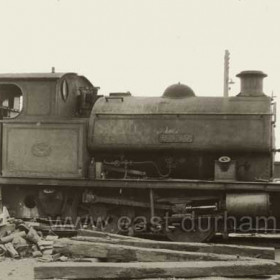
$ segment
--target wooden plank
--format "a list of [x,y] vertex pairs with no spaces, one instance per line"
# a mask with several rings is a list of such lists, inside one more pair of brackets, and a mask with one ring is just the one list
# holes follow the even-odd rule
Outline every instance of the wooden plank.
[[21,237],[26,237],[26,233],[23,231],[19,231],[21,232],[16,232],[9,234],[11,235],[5,236],[0,238],[0,243],[3,244],[7,243],[12,242],[13,239],[18,236]]
[[[193,260],[202,261],[227,261],[236,260],[240,257],[232,255],[219,254],[196,252],[187,252],[163,249],[143,248],[128,246],[104,243],[89,242],[83,241],[72,240],[65,238],[63,239],[59,239],[54,242],[54,251],[57,253],[61,253],[68,256],[82,257],[99,258],[115,261],[130,262],[136,261],[141,262],[166,262],[189,261]],[[247,258],[241,257],[244,260],[252,260],[252,258]]]
[[[231,277],[213,276],[215,277],[202,277],[196,278],[198,277],[185,278],[187,277],[181,278],[167,277],[161,278],[163,277],[157,278],[140,278],[143,280],[185,280],[265,280],[280,280],[280,275],[271,275],[267,276],[259,275],[261,276],[256,276],[238,277],[238,278],[233,276]],[[55,280],[63,280],[62,278],[58,279],[59,278],[55,278]],[[43,280],[48,280],[46,279],[40,279]]]
[[[219,254],[234,255],[238,256],[247,257],[267,259],[275,259],[275,249],[271,247],[264,247],[246,246],[223,244],[192,243],[173,242],[161,241],[156,241],[138,238],[125,238],[125,235],[118,239],[118,235],[114,238],[104,238],[101,233],[99,237],[79,236],[71,238],[74,240],[102,243],[114,244],[139,247],[144,248],[164,249],[180,251],[196,252],[207,253]],[[98,236],[98,234],[95,235]]]
[[239,261],[217,262],[210,261],[206,262],[203,261],[199,262],[168,262],[164,263],[160,262],[150,263],[76,263],[50,263],[38,265],[34,267],[34,273],[35,279],[51,279],[55,278],[72,279],[132,279],[155,278],[161,277],[165,278],[170,277],[180,277],[185,278],[210,276],[215,277],[221,276],[232,277],[258,276],[263,275],[274,275],[280,273],[280,264],[270,261],[258,260],[256,261]]
[[13,258],[19,258],[19,254],[18,253],[15,249],[12,243],[7,243],[4,245],[6,249],[9,253],[9,255]]
[[261,238],[259,235],[254,237],[250,235],[241,237],[239,234],[229,234],[229,238],[225,239],[224,239],[220,236],[215,236],[214,241],[218,243],[229,244],[233,245],[237,244],[241,246],[256,246],[256,243],[258,247],[268,247],[276,249],[280,249],[280,237],[278,238],[273,234],[274,235],[270,234],[269,233],[267,237],[266,234],[261,234]]
[[280,233],[229,233],[229,237],[236,238],[241,238],[256,239],[260,238],[269,239],[275,239],[280,241]]
[[91,230],[80,229],[77,231],[77,235],[79,236],[92,237],[96,237],[109,239],[134,240],[143,240],[143,238],[141,238],[116,234],[106,232]]
[[0,226],[0,238],[4,237],[5,236],[10,232],[14,232],[15,230],[15,226],[16,228],[15,224],[6,223],[8,224]]
[[[240,277],[237,278],[233,276],[234,277],[224,277],[220,276],[208,277],[202,277],[196,278],[198,277],[192,278],[194,277],[188,278],[176,278],[176,280],[216,280],[265,280],[280,280],[280,275],[273,275],[265,276],[259,275],[261,276],[253,276],[244,277],[240,278]],[[174,277],[170,277],[166,278],[145,278],[141,280],[175,280]],[[55,279],[58,280],[60,279]]]

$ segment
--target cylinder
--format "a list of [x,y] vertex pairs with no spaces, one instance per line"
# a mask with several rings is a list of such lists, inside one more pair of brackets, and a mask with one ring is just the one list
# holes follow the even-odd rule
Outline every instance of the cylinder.
[[240,217],[241,216],[268,216],[270,211],[270,199],[269,194],[265,193],[251,193],[243,194],[238,193],[240,194],[227,194],[226,197],[226,209],[228,214],[231,215]]
[[240,96],[262,96],[264,95],[263,90],[263,78],[267,77],[267,75],[261,71],[242,71],[242,72],[236,75],[237,78],[238,76],[241,80],[241,91],[239,95]]

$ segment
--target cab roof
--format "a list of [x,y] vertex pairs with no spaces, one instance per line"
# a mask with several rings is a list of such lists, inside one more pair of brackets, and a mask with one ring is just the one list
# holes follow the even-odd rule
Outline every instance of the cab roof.
[[63,72],[59,72],[57,73],[6,73],[0,74],[0,80],[10,80],[35,79],[59,79],[66,75],[67,74],[72,74],[76,75],[76,73]]

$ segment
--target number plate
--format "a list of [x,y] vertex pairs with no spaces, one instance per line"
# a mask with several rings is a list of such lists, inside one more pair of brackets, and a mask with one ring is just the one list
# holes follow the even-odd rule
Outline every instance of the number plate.
[[164,133],[159,135],[159,142],[162,143],[192,143],[193,141],[193,135],[187,134],[176,134]]

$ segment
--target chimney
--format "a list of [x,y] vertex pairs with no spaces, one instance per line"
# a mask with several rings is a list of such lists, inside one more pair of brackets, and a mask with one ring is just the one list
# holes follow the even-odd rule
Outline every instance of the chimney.
[[267,75],[261,71],[242,71],[242,72],[236,75],[237,78],[238,76],[241,80],[241,91],[239,95],[237,96],[247,96],[251,97],[260,96],[266,95],[263,92],[263,78],[267,77]]

